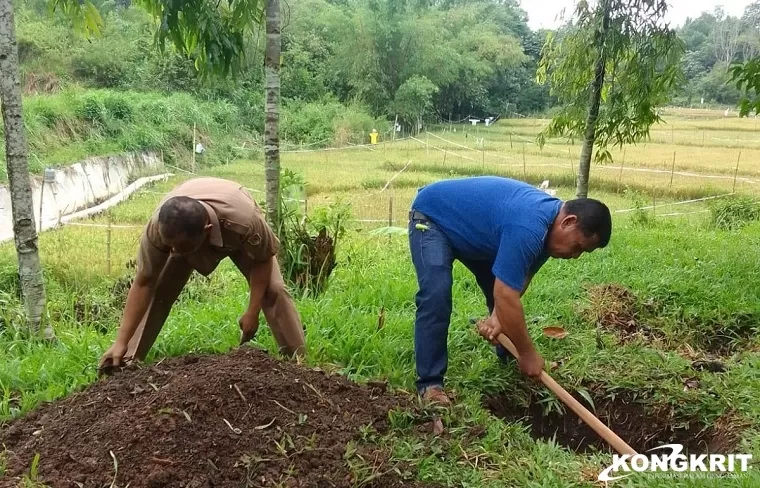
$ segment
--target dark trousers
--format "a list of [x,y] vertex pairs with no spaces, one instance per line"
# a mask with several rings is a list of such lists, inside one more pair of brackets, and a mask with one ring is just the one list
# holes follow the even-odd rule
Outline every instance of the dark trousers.
[[[447,345],[448,331],[452,309],[452,272],[454,260],[458,260],[472,272],[485,297],[489,315],[494,311],[494,297],[493,293],[495,278],[492,272],[493,261],[473,260],[456,254],[447,238],[437,225],[422,214],[413,210],[410,214],[410,218],[408,231],[410,250],[418,281],[418,291],[415,298],[416,314],[414,334],[418,392],[430,386],[443,386],[448,364],[448,350]],[[501,360],[506,360],[509,354],[503,347],[497,346],[496,351]]]
[[[170,256],[160,275],[147,310],[129,343],[125,359],[144,360],[157,338],[182,290],[188,281],[194,269],[183,257]],[[262,303],[262,309],[268,325],[283,355],[305,354],[305,338],[303,326],[291,295],[286,288],[276,257],[274,256],[269,284]],[[250,270],[253,263],[238,255],[232,255],[231,259],[246,279],[250,276]]]

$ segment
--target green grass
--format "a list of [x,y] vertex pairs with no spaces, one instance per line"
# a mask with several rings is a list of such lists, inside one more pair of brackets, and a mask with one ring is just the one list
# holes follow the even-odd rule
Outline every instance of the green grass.
[[[695,227],[673,239],[674,227],[643,229],[626,226],[617,231],[609,248],[574,262],[551,262],[537,277],[526,299],[526,311],[536,345],[547,360],[568,359],[554,375],[570,391],[591,382],[610,388],[638,389],[649,392],[648,403],[671,405],[679,415],[712,421],[731,408],[753,425],[744,438],[749,446],[757,443],[754,432],[760,412],[755,399],[760,390],[757,353],[747,352],[726,360],[730,368],[727,374],[689,373],[687,361],[672,351],[636,344],[617,346],[613,334],[604,333],[605,350],[596,350],[596,328],[580,318],[576,311],[587,284],[615,282],[625,284],[641,297],[651,297],[688,310],[690,316],[706,322],[740,313],[760,313],[752,292],[759,253],[747,251],[746,240],[753,240],[757,249],[760,227],[754,225],[740,233],[719,233]],[[450,438],[435,440],[417,438],[411,426],[402,425],[386,440],[400,459],[414,460],[423,475],[435,480],[444,475],[456,486],[500,486],[504,482],[522,486],[544,479],[545,486],[564,486],[579,481],[580,469],[603,461],[605,456],[576,456],[548,443],[532,441],[520,428],[491,418],[480,405],[480,395],[501,391],[515,402],[524,402],[530,392],[542,390],[526,382],[514,368],[499,367],[490,347],[474,333],[466,318],[484,314],[484,304],[473,278],[458,264],[455,271],[454,308],[449,342],[450,352],[449,386],[459,394],[460,404],[447,420]],[[412,391],[414,378],[412,343],[415,279],[403,236],[374,241],[356,235],[345,249],[328,292],[319,299],[297,300],[306,327],[310,364],[335,364],[352,379],[388,378],[393,386]],[[6,420],[44,401],[56,399],[95,380],[95,362],[113,337],[115,322],[102,334],[103,323],[91,317],[78,322],[70,318],[55,323],[60,341],[55,346],[36,342],[6,329],[2,335],[0,382],[4,392],[0,414]],[[227,262],[210,280],[195,279],[173,311],[148,360],[194,352],[224,352],[235,346],[238,336],[236,320],[245,305],[246,284]],[[86,285],[62,280],[49,282],[53,312],[70,308],[82,297],[72,290]],[[683,330],[681,313],[665,306],[663,333],[676,342],[691,331]],[[552,341],[541,335],[541,326],[563,324],[570,333],[565,341]],[[694,374],[715,397],[696,391],[683,392],[682,375]],[[108,283],[91,280],[90,296],[107,295]],[[463,453],[484,455],[482,468],[468,467]],[[488,429],[485,437],[471,442],[467,433],[478,424]],[[274,352],[274,344],[267,328],[263,328],[258,342]],[[386,310],[385,327],[377,330],[377,318],[381,306]],[[757,345],[755,338],[749,338],[748,350]],[[713,303],[725,304],[722,310],[715,310]]]
[[[204,159],[205,164],[224,162],[239,156],[239,150],[234,148],[247,141],[252,129],[245,124],[237,107],[224,101],[204,101],[185,94],[169,95],[110,90],[86,90],[71,88],[58,94],[29,96],[24,99],[24,119],[29,148],[30,171],[40,173],[43,168],[67,165],[90,156],[101,156],[142,150],[163,151],[167,162],[189,168],[190,164],[194,125],[196,130],[196,140],[203,142],[207,150]],[[8,180],[4,163],[0,168],[0,182]],[[5,160],[4,147],[0,152],[0,159]]]
[[[644,392],[648,406],[667,405],[680,417],[710,422],[729,411],[750,424],[739,452],[758,453],[757,420],[760,416],[757,343],[753,334],[744,339],[740,353],[725,359],[730,372],[719,374],[690,372],[687,361],[672,348],[740,315],[760,316],[760,306],[756,298],[756,270],[760,264],[760,226],[754,224],[734,232],[712,230],[704,220],[676,223],[663,218],[644,228],[621,215],[609,248],[574,262],[550,261],[534,282],[524,302],[531,332],[540,352],[550,361],[567,358],[553,376],[572,392],[594,382],[607,390],[628,389]],[[449,435],[439,439],[422,438],[404,418],[394,420],[393,434],[375,440],[392,450],[396,458],[415,464],[422,479],[449,480],[450,486],[580,486],[610,460],[606,455],[577,455],[550,443],[533,441],[520,425],[506,423],[492,417],[481,405],[481,395],[501,392],[517,404],[531,397],[549,398],[545,390],[524,380],[514,367],[500,367],[490,347],[475,334],[466,319],[485,314],[485,304],[472,277],[459,265],[455,266],[454,309],[449,340],[450,356],[449,385],[458,395],[458,406],[445,419]],[[51,315],[60,341],[52,346],[29,338],[7,326],[0,336],[1,419],[8,419],[90,384],[96,377],[95,364],[114,336],[119,314],[109,300],[113,281],[129,272],[121,265],[133,256],[139,229],[125,229],[114,250],[112,275],[104,276],[104,260],[97,258],[104,247],[93,239],[103,228],[69,227],[42,235],[42,252],[46,262]],[[387,378],[396,389],[414,390],[413,335],[415,277],[404,236],[384,238],[353,232],[340,254],[340,264],[325,295],[316,299],[296,298],[306,327],[310,364],[333,364],[353,380]],[[235,347],[238,336],[237,319],[246,304],[246,283],[227,262],[209,279],[194,279],[174,309],[148,360],[197,352],[220,353]],[[653,299],[662,305],[655,325],[666,339],[662,344],[633,343],[619,346],[615,334],[602,332],[603,350],[596,349],[597,328],[580,313],[588,284],[619,283],[628,287],[642,300]],[[112,213],[116,224],[138,223],[151,213],[158,193],[172,185],[167,183],[146,191]],[[542,326],[565,325],[570,335],[563,341],[550,340],[541,334]],[[11,306],[3,308],[5,324],[17,322],[17,301],[3,294]],[[2,250],[4,283],[12,269],[12,250],[6,245]],[[683,375],[697,376],[703,389],[683,391]],[[274,341],[265,327],[257,342],[274,352]],[[379,330],[376,323],[381,306],[385,308],[385,326]],[[477,426],[487,429],[481,437],[473,439],[470,433]],[[655,481],[634,486],[675,486]],[[91,271],[83,271],[81,262],[90,262]],[[96,305],[102,313],[89,313]]]
[[[592,169],[598,180],[632,182],[649,187],[668,188],[710,186],[717,188],[732,188],[734,172],[740,177],[737,187],[744,191],[754,192],[753,184],[742,185],[741,177],[753,178],[757,175],[760,152],[757,135],[760,128],[756,120],[724,117],[718,112],[712,113],[719,119],[697,123],[685,118],[679,113],[665,112],[664,123],[652,127],[650,139],[624,148],[610,148],[615,161],[607,165],[593,165]],[[576,166],[581,147],[580,142],[557,138],[549,139],[543,150],[536,145],[536,135],[548,124],[549,120],[529,119],[505,119],[490,127],[453,126],[454,132],[447,126],[436,126],[435,135],[422,134],[418,137],[422,142],[436,146],[437,150],[429,152],[437,162],[442,162],[442,150],[450,151],[446,159],[450,162],[472,166],[503,166],[522,175],[523,154],[528,173],[549,169],[571,175],[571,165]],[[685,172],[724,176],[723,180],[675,174],[672,186],[670,182],[670,170]],[[482,149],[478,142],[479,138],[483,140]],[[650,170],[659,170],[663,173],[655,173]]]
[[[592,169],[592,196],[604,200],[614,211],[658,204],[658,209],[614,214],[615,229],[609,247],[575,261],[550,261],[534,280],[524,302],[530,333],[544,358],[562,365],[551,373],[567,390],[604,396],[636,391],[647,410],[669,412],[675,421],[703,423],[733,421],[740,443],[734,452],[760,455],[760,342],[757,338],[760,308],[757,292],[757,270],[760,266],[760,222],[751,222],[734,230],[716,230],[709,212],[665,217],[664,213],[708,210],[704,204],[670,206],[677,198],[714,193],[725,188],[690,182],[669,186],[669,176],[656,180],[638,179],[619,187],[599,169]],[[521,175],[522,167],[508,169],[494,162],[437,161],[442,155],[417,143],[399,142],[390,147],[311,153],[283,153],[283,166],[306,175],[309,210],[341,198],[351,203],[355,218],[382,222],[354,222],[339,254],[339,265],[324,296],[295,298],[306,328],[309,364],[330,367],[355,380],[387,378],[394,388],[411,392],[414,388],[413,326],[416,279],[404,234],[372,235],[368,229],[385,225],[392,200],[392,224],[402,228],[416,187],[442,177],[485,173]],[[52,345],[24,335],[16,286],[14,250],[9,243],[0,246],[0,421],[9,421],[45,402],[60,398],[95,382],[97,360],[113,339],[120,316],[119,293],[113,286],[130,276],[140,231],[162,195],[186,175],[143,189],[124,204],[88,222],[117,224],[111,235],[111,269],[107,269],[105,227],[69,226],[42,234],[40,242],[49,299],[48,311],[60,340]],[[523,378],[514,366],[500,366],[491,347],[476,334],[467,319],[486,314],[484,300],[472,276],[459,264],[455,265],[454,306],[450,328],[448,385],[457,395],[456,407],[444,416],[447,434],[437,439],[423,434],[401,413],[391,417],[392,430],[385,435],[368,434],[371,441],[387,447],[397,461],[405,461],[420,479],[435,480],[449,486],[490,487],[513,486],[593,486],[597,473],[611,461],[608,453],[578,454],[550,442],[533,440],[522,423],[503,422],[483,407],[483,396],[497,394],[518,405],[539,401],[548,410],[562,407],[546,389]],[[239,335],[237,320],[247,301],[247,286],[232,264],[225,261],[209,279],[194,277],[173,310],[147,361],[192,353],[222,353],[236,347]],[[655,338],[621,342],[617,333],[597,326],[588,313],[590,287],[612,283],[627,287],[635,296],[641,322],[652,330]],[[760,480],[755,469],[745,478],[705,479],[633,477],[614,486],[670,487],[675,486],[757,486]],[[204,173],[234,179],[254,190],[263,191],[263,163],[256,159],[202,169]],[[716,335],[728,335],[720,359],[729,367],[725,374],[691,370],[691,357],[709,356]],[[534,183],[547,176],[554,186],[573,182],[559,171],[547,173],[528,171],[526,177]],[[569,333],[565,340],[548,339],[541,328],[561,324]],[[268,328],[262,327],[257,344],[274,352],[275,345]],[[383,191],[385,184],[409,162],[413,162]],[[698,389],[684,388],[685,380],[699,380]],[[559,187],[560,197],[571,197],[573,188]],[[380,310],[385,309],[384,327],[377,327]],[[509,152],[493,150],[492,161]]]

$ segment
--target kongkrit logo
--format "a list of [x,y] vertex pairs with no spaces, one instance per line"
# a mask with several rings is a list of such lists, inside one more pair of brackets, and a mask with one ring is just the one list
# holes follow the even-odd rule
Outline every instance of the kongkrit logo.
[[[736,471],[737,467],[743,472],[748,471],[748,464],[752,457],[752,454],[706,454],[696,455],[692,454],[688,456],[681,454],[684,447],[680,444],[667,444],[650,449],[649,451],[661,449],[671,449],[670,454],[653,455],[649,456],[641,454],[632,455],[628,454],[622,455],[614,455],[612,465],[603,470],[598,476],[598,480],[608,482],[631,476],[635,472],[674,472],[678,473],[697,472],[723,473]],[[611,473],[629,473],[611,477]]]

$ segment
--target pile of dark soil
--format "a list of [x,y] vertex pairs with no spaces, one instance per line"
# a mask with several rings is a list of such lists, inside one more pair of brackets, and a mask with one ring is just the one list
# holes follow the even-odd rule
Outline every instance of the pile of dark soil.
[[[412,401],[383,392],[383,388],[355,384],[344,378],[272,358],[260,351],[245,347],[223,356],[195,356],[167,360],[149,367],[132,367],[58,402],[48,404],[2,428],[0,444],[6,447],[7,472],[0,486],[14,486],[30,472],[35,455],[39,453],[38,480],[51,487],[182,487],[186,488],[279,486],[286,487],[387,487],[424,485],[402,479],[400,474],[415,470],[391,463],[386,453],[361,441],[368,427],[382,433],[388,428],[388,412],[395,408],[412,409]],[[349,469],[349,465],[360,465],[362,469]]]
[[[572,395],[615,433],[639,453],[664,444],[681,443],[687,453],[722,453],[733,452],[744,427],[727,415],[718,419],[712,426],[696,421],[687,422],[683,419],[677,419],[670,408],[653,408],[647,401],[647,391],[620,390],[613,395],[590,390],[595,409],[578,394]],[[498,417],[510,422],[521,421],[527,425],[532,436],[537,439],[548,440],[552,439],[560,445],[577,452],[588,452],[597,451],[614,453],[613,449],[570,409],[566,407],[563,414],[553,411],[547,415],[544,411],[544,405],[533,399],[527,407],[518,404],[506,395],[491,395],[484,399],[485,407]]]

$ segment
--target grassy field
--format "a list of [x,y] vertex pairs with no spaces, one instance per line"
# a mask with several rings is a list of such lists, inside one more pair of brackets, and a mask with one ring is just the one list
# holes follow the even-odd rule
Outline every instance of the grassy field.
[[[677,201],[733,192],[757,197],[755,180],[760,181],[760,137],[756,120],[725,118],[722,113],[681,112],[666,115],[669,125],[654,129],[649,143],[620,152],[611,166],[592,166],[592,196],[603,200],[616,212],[611,246],[574,262],[550,261],[535,279],[524,301],[531,333],[541,354],[552,363],[551,375],[588,404],[623,437],[640,450],[675,440],[702,450],[730,447],[730,452],[760,454],[760,342],[757,338],[760,309],[756,282],[760,265],[760,223],[752,222],[734,231],[715,229],[707,201],[676,205]],[[341,199],[351,203],[355,221],[339,252],[339,265],[324,296],[296,298],[306,327],[310,364],[331,367],[357,381],[384,378],[396,389],[414,391],[413,334],[415,279],[405,234],[375,235],[369,229],[385,226],[405,227],[408,208],[417,186],[437,179],[483,173],[507,175],[539,183],[547,178],[562,198],[571,197],[578,145],[556,140],[542,150],[531,144],[543,121],[510,119],[488,128],[448,127],[390,144],[325,151],[283,153],[283,166],[305,176],[307,188],[298,198],[309,209]],[[533,416],[552,426],[574,431],[575,420],[547,390],[524,379],[515,367],[499,365],[491,347],[476,335],[467,318],[485,315],[485,303],[473,278],[458,263],[455,269],[454,308],[449,339],[450,362],[447,380],[456,395],[456,406],[442,418],[447,432],[438,438],[424,435],[403,419],[396,419],[392,433],[376,440],[393,452],[394,458],[414,464],[419,478],[461,487],[543,487],[596,486],[597,473],[612,461],[606,450],[576,449],[583,439],[543,439],[518,417]],[[141,227],[164,192],[190,175],[178,170],[175,178],[143,190],[108,214],[41,235],[41,248],[49,294],[49,312],[60,341],[52,345],[29,340],[15,325],[21,321],[14,279],[14,249],[6,243],[0,249],[0,421],[12,419],[42,402],[59,398],[96,380],[96,361],[114,337]],[[197,352],[225,352],[237,345],[237,319],[247,303],[246,284],[227,261],[208,279],[195,276],[173,311],[148,360]],[[744,477],[671,478],[637,475],[613,485],[654,487],[759,486],[760,476],[754,468]],[[254,153],[252,159],[206,169],[203,173],[239,180],[263,200],[263,161]],[[569,331],[565,340],[549,339],[541,328],[559,325]],[[274,351],[268,328],[263,327],[256,342]],[[701,370],[699,361],[719,361],[725,372]],[[381,308],[386,315],[383,328],[377,326]],[[108,255],[107,222],[113,223]]]

